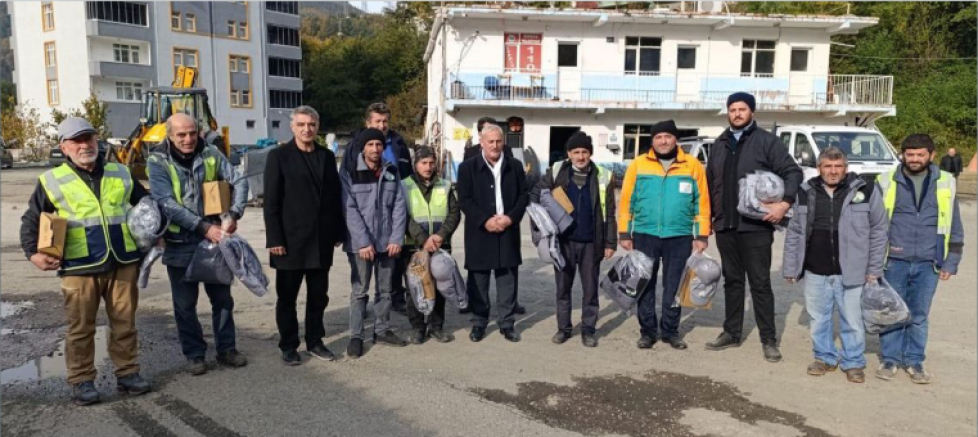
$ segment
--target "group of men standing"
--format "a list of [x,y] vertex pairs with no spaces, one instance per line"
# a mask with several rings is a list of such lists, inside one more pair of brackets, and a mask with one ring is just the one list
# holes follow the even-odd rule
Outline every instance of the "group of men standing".
[[[490,119],[480,120],[480,145],[460,165],[456,187],[439,177],[436,151],[422,146],[412,153],[389,125],[390,111],[384,104],[372,104],[338,167],[334,153],[314,142],[320,127],[318,112],[305,105],[292,110],[292,140],[268,153],[264,188],[266,241],[278,296],[275,313],[283,362],[301,364],[297,297],[304,280],[307,291],[304,338],[307,354],[327,361],[337,356],[324,345],[324,320],[334,248],[342,246],[351,268],[348,357],[363,356],[371,279],[374,283],[372,341],[393,346],[454,339],[444,328],[446,300],[438,295],[432,312],[425,317],[408,298],[404,304],[412,329],[406,341],[390,328],[390,315],[406,260],[417,252],[451,251],[451,240],[465,213],[464,236],[472,342],[484,340],[490,316],[490,278],[495,276],[497,324],[505,340],[520,342],[516,326],[519,267],[522,263],[520,224],[530,201],[538,201],[542,191],[562,188],[572,203],[573,225],[557,238],[566,266],[555,270],[557,331],[551,341],[561,345],[573,337],[571,289],[578,272],[583,288],[581,338],[585,347],[597,347],[598,287],[601,260],[611,259],[619,245],[627,251],[639,250],[653,260],[653,278],[638,299],[639,348],[650,349],[659,340],[678,350],[688,348],[679,331],[681,309],[673,305],[687,257],[707,249],[709,236],[715,234],[723,270],[725,314],[723,332],[705,347],[720,350],[741,345],[746,287],[749,283],[764,359],[780,362],[771,271],[775,225],[787,225],[783,275],[791,284],[803,278],[815,360],[807,373],[819,376],[841,367],[851,382],[863,382],[865,334],[859,308],[862,286],[885,277],[907,304],[913,316],[909,324],[882,334],[878,378],[891,380],[902,367],[916,384],[931,382],[923,366],[930,306],[938,282],[956,274],[964,241],[953,176],[932,164],[935,146],[928,135],[910,135],[901,144],[903,164],[871,183],[848,171],[846,154],[835,147],[820,151],[818,176],[808,181],[778,138],[756,125],[754,96],[735,92],[727,101],[729,127],[715,141],[707,167],[678,147],[679,132],[672,119],[654,124],[651,150],[628,165],[617,204],[614,174],[593,162],[592,138],[579,131],[566,142],[567,159],[555,162],[534,187],[529,185],[523,166],[506,148],[502,129]],[[235,232],[247,199],[248,183],[216,148],[205,144],[192,117],[177,113],[166,121],[167,139],[148,158],[150,195],[125,167],[99,157],[95,129],[82,118],[67,118],[57,130],[69,162],[42,174],[22,220],[21,240],[26,256],[40,269],[60,272],[68,322],[66,359],[75,402],[83,406],[99,401],[94,363],[95,320],[100,300],[105,300],[110,322],[109,348],[119,388],[135,395],[151,390],[139,373],[135,318],[139,253],[125,223],[127,209],[149,194],[167,218],[163,263],[167,267],[181,349],[194,376],[207,372],[206,345],[196,311],[200,284],[183,279],[199,242],[217,242]],[[248,364],[237,350],[230,285],[203,284],[211,304],[218,363],[234,368]],[[784,200],[763,206],[769,212],[759,221],[738,213],[739,181],[755,170],[771,171],[784,181]],[[60,259],[37,251],[40,213],[54,213],[68,220],[65,255]],[[203,214],[202,184],[224,179],[234,188],[229,220]],[[835,347],[831,318],[836,307],[840,313],[842,352]],[[656,282],[662,267],[661,316],[656,313]]]

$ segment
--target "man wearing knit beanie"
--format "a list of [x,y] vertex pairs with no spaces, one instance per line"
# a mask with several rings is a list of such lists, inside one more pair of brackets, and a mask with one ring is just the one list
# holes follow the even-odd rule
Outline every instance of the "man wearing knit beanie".
[[[778,346],[774,309],[774,297],[770,277],[774,225],[781,224],[785,214],[793,203],[803,178],[803,173],[777,136],[758,127],[753,117],[756,106],[755,97],[743,91],[728,96],[727,115],[730,127],[717,138],[712,148],[707,170],[717,247],[721,256],[724,277],[725,319],[723,331],[714,342],[706,344],[709,350],[720,350],[740,345],[744,315],[745,279],[749,280],[755,315],[765,360],[776,363],[782,359]],[[761,221],[741,216],[737,209],[739,197],[739,181],[748,174],[758,170],[775,173],[784,180],[784,201],[765,205],[769,212]]]
[[586,347],[595,347],[598,343],[595,334],[599,308],[598,287],[600,262],[614,255],[617,245],[617,229],[615,217],[615,186],[613,173],[591,161],[593,146],[591,137],[580,131],[571,136],[566,145],[568,159],[557,161],[531,192],[531,200],[538,203],[542,189],[553,190],[561,188],[574,205],[572,215],[573,225],[557,239],[566,260],[566,265],[562,271],[555,267],[556,291],[556,307],[558,330],[551,340],[558,345],[564,343],[572,337],[573,325],[571,321],[572,301],[572,290],[576,271],[580,272],[583,293],[581,323],[582,344]]

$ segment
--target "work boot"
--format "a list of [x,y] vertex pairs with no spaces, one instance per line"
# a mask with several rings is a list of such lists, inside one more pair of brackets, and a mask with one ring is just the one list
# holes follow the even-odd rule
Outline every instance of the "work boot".
[[191,358],[187,369],[188,373],[194,376],[199,376],[205,374],[207,371],[206,361],[205,361],[204,357]]
[[927,372],[924,368],[922,364],[915,364],[905,368],[905,372],[910,376],[911,382],[918,384],[930,384],[932,381],[932,375]]
[[637,342],[637,347],[641,349],[651,349],[656,342],[655,336],[642,335]]
[[778,362],[782,360],[782,356],[777,346],[777,342],[772,340],[763,344],[762,347],[765,360],[772,362]]
[[146,381],[137,373],[122,376],[117,378],[117,387],[119,391],[131,395],[139,395],[147,393],[151,390],[150,384]]
[[838,365],[830,365],[820,360],[816,360],[808,366],[807,371],[808,375],[815,376],[822,376],[837,369]]
[[423,344],[426,338],[426,331],[423,327],[422,329],[416,329],[410,334],[409,339],[410,343],[418,345]]
[[217,356],[217,361],[222,364],[229,367],[236,368],[243,367],[247,365],[247,358],[234,349],[232,349],[223,353],[219,353]]
[[562,344],[569,340],[572,336],[572,335],[561,330],[559,330],[551,339],[553,343],[558,344]]
[[481,327],[475,326],[477,327],[472,327],[469,338],[473,342],[478,342],[482,341],[485,337],[485,333],[486,327]]
[[709,350],[717,351],[725,349],[732,347],[738,347],[741,345],[740,340],[725,332],[724,332],[719,335],[715,341],[706,344],[706,348]]
[[373,339],[375,344],[385,344],[397,347],[403,347],[408,345],[408,342],[399,337],[391,330],[388,330],[383,333],[379,335],[375,332]]
[[875,372],[875,376],[879,379],[889,381],[893,379],[896,375],[898,367],[895,363],[889,362],[883,362]]
[[429,338],[430,337],[441,343],[446,343],[450,342],[454,340],[454,336],[452,334],[444,332],[441,328],[433,328],[428,331]]
[[865,383],[865,376],[864,372],[862,368],[854,368],[852,369],[847,369],[843,371],[846,375],[848,381],[854,383]]
[[297,366],[301,364],[301,358],[296,349],[290,349],[288,350],[282,351],[282,359],[285,364],[291,366]]
[[592,348],[597,347],[598,343],[596,336],[592,333],[583,333],[582,336],[582,343],[585,347]]
[[514,309],[514,313],[518,315],[522,315],[526,314],[527,311],[525,307],[521,305],[517,302]]
[[511,328],[506,328],[500,329],[500,333],[502,334],[505,339],[511,342],[519,342],[521,339],[520,335],[516,332],[514,328],[510,327]]
[[96,388],[93,381],[86,381],[84,382],[73,385],[72,392],[73,401],[76,405],[83,406],[91,405],[100,401],[100,395]]
[[331,351],[322,343],[319,343],[311,347],[307,347],[307,352],[312,356],[321,360],[328,361],[334,361],[336,358],[335,354]]
[[363,354],[363,340],[359,338],[351,338],[347,348],[347,355],[351,358],[360,358]]
[[684,350],[688,348],[688,345],[681,339],[679,337],[672,336],[668,337],[661,338],[663,342],[670,345],[674,349],[680,350]]

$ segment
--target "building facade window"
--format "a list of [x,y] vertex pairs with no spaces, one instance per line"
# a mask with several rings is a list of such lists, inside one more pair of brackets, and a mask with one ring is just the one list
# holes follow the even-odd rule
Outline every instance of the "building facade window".
[[176,11],[171,11],[171,30],[182,30],[182,16],[180,12]]
[[271,25],[269,25],[267,29],[268,37],[268,43],[271,44],[291,46],[299,47],[300,43],[298,29],[294,28]]
[[54,41],[44,43],[45,61],[45,67],[53,67],[57,66],[56,46]]
[[280,77],[301,78],[301,61],[293,59],[276,58],[270,57],[268,65],[268,74],[272,76]]
[[116,96],[117,100],[130,101],[135,101],[137,102],[142,101],[143,88],[143,84],[139,82],[117,81],[116,84]]
[[114,62],[138,64],[140,63],[140,46],[123,44],[113,44]]
[[147,4],[143,3],[104,1],[86,2],[86,18],[146,27],[148,26],[148,13]]
[[47,92],[48,104],[52,106],[59,104],[59,88],[57,79],[51,79],[47,81]]
[[661,61],[661,38],[651,37],[625,37],[625,50],[624,71],[625,75],[659,76]]
[[55,26],[54,16],[53,3],[49,2],[41,5],[43,31],[47,31],[54,30]]
[[808,72],[808,65],[810,49],[806,48],[794,48],[791,52],[791,72]]
[[180,65],[181,66],[198,68],[198,51],[194,49],[178,48],[173,48],[173,65],[175,78]]
[[652,145],[652,125],[644,125],[626,124],[624,127],[624,144],[623,159],[633,159],[637,156],[645,155],[650,149]]
[[244,22],[238,22],[237,37],[241,39],[249,39],[249,28],[248,23]]
[[298,106],[302,105],[302,93],[298,91],[274,90],[270,90],[269,95],[269,107],[276,109],[293,109]]
[[[246,56],[234,55],[229,55],[229,69],[230,97],[231,107],[241,107],[248,108],[252,107],[251,90],[251,70],[250,66],[251,62],[250,58]],[[240,81],[236,81],[236,75],[247,74],[247,79],[246,84],[241,84]]]
[[679,47],[677,51],[677,69],[696,69],[696,47]]
[[775,57],[775,41],[751,40],[744,40],[742,51],[741,77],[773,77]]
[[184,24],[185,22],[184,30],[188,32],[197,32],[196,22],[196,18],[195,14],[186,13],[184,17]]
[[273,1],[271,2],[265,2],[266,8],[267,10],[289,14],[294,15],[299,15],[299,3],[296,1],[292,2],[282,1]]

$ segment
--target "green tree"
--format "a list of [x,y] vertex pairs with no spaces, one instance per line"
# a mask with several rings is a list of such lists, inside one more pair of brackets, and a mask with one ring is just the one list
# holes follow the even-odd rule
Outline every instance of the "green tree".
[[47,153],[53,143],[46,134],[47,125],[40,120],[40,113],[37,108],[26,103],[17,106],[13,111],[4,111],[0,116],[0,121],[3,127],[3,135],[8,147],[22,149],[23,151],[21,157],[31,162],[41,161],[47,158]]
[[109,111],[107,103],[100,101],[93,92],[89,98],[82,102],[82,108],[73,108],[66,111],[62,111],[57,108],[51,110],[52,123],[55,127],[68,117],[80,117],[86,119],[98,132],[99,139],[108,139],[111,135],[111,131],[107,121]]

